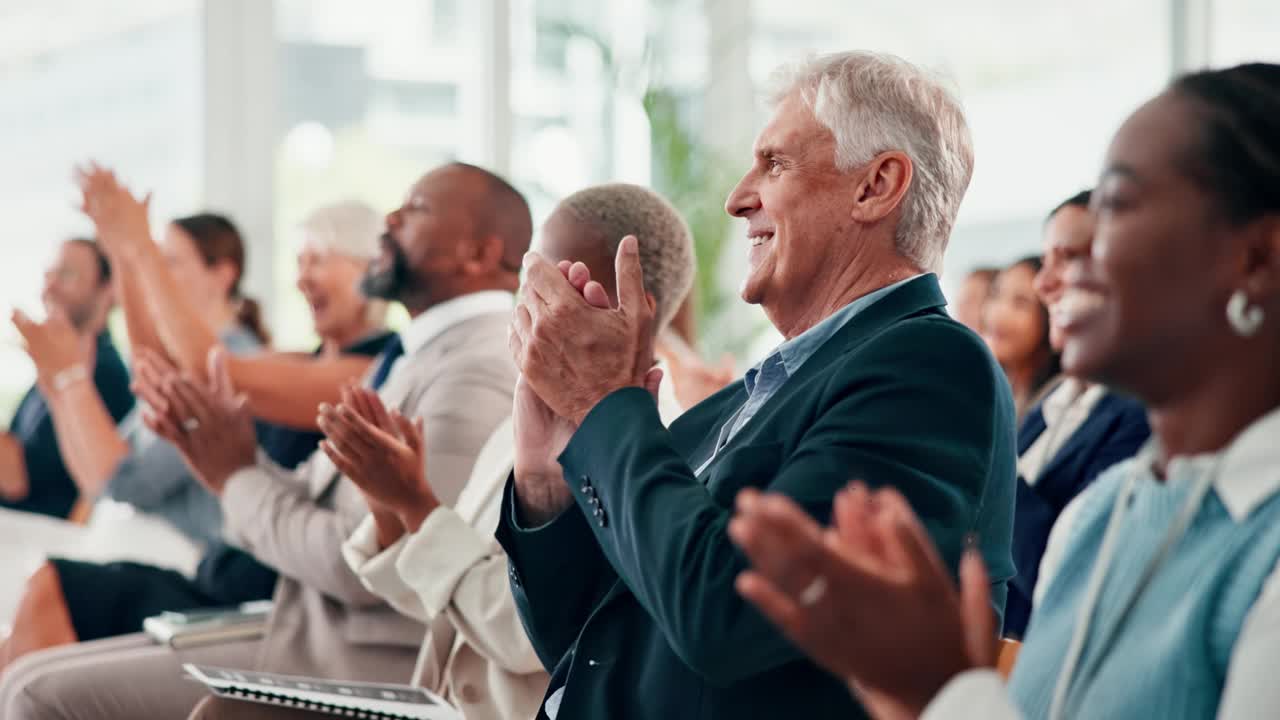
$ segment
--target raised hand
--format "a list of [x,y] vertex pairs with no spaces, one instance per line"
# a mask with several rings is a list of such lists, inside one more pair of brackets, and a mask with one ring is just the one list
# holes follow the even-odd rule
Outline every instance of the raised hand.
[[427,481],[423,426],[421,418],[411,421],[396,411],[388,412],[378,395],[368,388],[349,386],[342,390],[342,401],[336,406],[325,404],[320,407],[318,425],[328,438],[320,446],[339,470],[360,488],[378,523],[380,545],[387,546],[387,540],[394,541],[396,523],[387,523],[393,518],[407,532],[416,532],[429,514],[441,504]]
[[252,417],[247,407],[247,398],[235,392],[226,365],[225,350],[216,347],[210,354],[208,371],[210,382],[204,384],[185,374],[179,374],[153,354],[140,361],[139,366],[144,377],[135,383],[149,406],[143,415],[144,423],[153,431],[176,446],[198,480],[216,495],[220,495],[233,474],[256,463],[257,442]]
[[872,492],[857,483],[836,496],[834,528],[822,528],[788,498],[748,490],[739,495],[737,513],[728,530],[754,566],[740,576],[736,587],[817,663],[846,680],[877,718],[916,717],[950,678],[970,668],[994,663],[996,638],[986,573],[977,552],[966,552],[961,568],[962,592],[958,593],[930,538],[902,496],[891,488]]
[[47,395],[57,391],[55,378],[79,365],[84,376],[80,379],[89,379],[89,370],[92,366],[94,349],[91,338],[85,339],[78,334],[62,310],[58,308],[50,308],[48,316],[44,322],[36,322],[19,310],[12,312],[12,323],[24,340],[24,347],[36,367],[39,385]]
[[[514,395],[513,421],[515,444],[514,475],[517,489],[516,497],[525,521],[533,525],[540,525],[548,522],[573,503],[572,495],[564,481],[558,459],[574,433],[578,425],[556,413],[538,394],[522,373],[518,380]],[[581,262],[561,261],[557,267],[562,278],[588,307],[603,310],[611,309],[610,299],[601,284],[592,280],[588,268]],[[646,375],[644,382],[656,399],[658,384],[661,380],[661,371],[655,369]],[[510,332],[513,351],[519,342],[514,321]]]
[[127,188],[120,184],[112,171],[92,163],[75,168],[75,180],[81,192],[80,210],[94,223],[98,240],[112,257],[127,259],[133,257],[146,246],[140,244],[152,241],[149,220],[150,192],[139,200]]

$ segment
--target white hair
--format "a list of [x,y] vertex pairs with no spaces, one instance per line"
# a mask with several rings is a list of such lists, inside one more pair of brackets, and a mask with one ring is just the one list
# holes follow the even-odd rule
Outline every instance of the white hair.
[[692,285],[695,267],[695,258],[691,233],[684,217],[664,198],[646,187],[622,183],[611,183],[590,187],[566,197],[559,206],[601,234],[607,255],[615,257],[622,238],[628,235],[636,235],[646,291],[653,295],[656,303],[655,332],[664,329],[686,298]]
[[782,67],[774,75],[770,101],[776,105],[797,92],[819,122],[832,132],[836,141],[836,167],[844,173],[871,161],[879,152],[901,151],[911,159],[914,174],[903,200],[901,218],[894,237],[898,252],[927,271],[939,271],[958,209],[973,173],[972,141],[961,104],[938,77],[893,55],[867,52],[842,52],[815,57],[801,63]]
[[[340,255],[368,264],[381,253],[380,237],[385,232],[385,221],[382,215],[368,205],[358,201],[348,200],[316,208],[298,224],[303,236],[304,250]],[[366,299],[366,318],[373,325],[380,326],[384,324],[390,305],[381,299]]]
[[331,252],[361,260],[371,260],[380,254],[380,238],[385,228],[384,218],[370,206],[357,201],[344,201],[319,207],[306,216],[299,225],[304,237],[304,248],[320,252]]

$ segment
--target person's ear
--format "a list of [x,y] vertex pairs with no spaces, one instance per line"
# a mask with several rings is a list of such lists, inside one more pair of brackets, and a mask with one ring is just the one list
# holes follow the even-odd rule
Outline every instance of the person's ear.
[[913,178],[913,163],[907,155],[900,151],[888,151],[879,154],[860,170],[854,170],[862,176],[853,196],[853,206],[850,213],[851,218],[859,223],[870,224],[881,221],[890,215],[900,206]]
[[471,275],[485,275],[502,269],[505,244],[497,235],[487,235],[472,244],[469,251],[462,260],[462,269],[464,274]]
[[[1247,237],[1247,243],[1243,261],[1243,277],[1237,289],[1244,291],[1252,304],[1261,306],[1274,313],[1280,310],[1280,215],[1272,214],[1256,220]],[[1280,317],[1273,320],[1280,321]]]

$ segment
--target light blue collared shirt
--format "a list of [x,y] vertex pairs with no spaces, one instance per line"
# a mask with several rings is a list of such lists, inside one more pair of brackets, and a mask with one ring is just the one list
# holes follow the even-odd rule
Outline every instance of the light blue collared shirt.
[[722,428],[716,446],[711,455],[697,470],[698,475],[717,457],[719,452],[759,411],[768,400],[833,336],[859,314],[893,291],[922,275],[917,275],[884,287],[854,300],[803,333],[782,343],[760,363],[747,371],[743,380],[747,393],[747,400]]

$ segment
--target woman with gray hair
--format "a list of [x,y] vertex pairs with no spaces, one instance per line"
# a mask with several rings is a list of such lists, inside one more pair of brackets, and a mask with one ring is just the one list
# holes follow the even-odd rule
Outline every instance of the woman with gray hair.
[[370,263],[380,253],[379,238],[384,226],[383,218],[370,207],[360,202],[346,201],[317,208],[298,225],[302,236],[302,247],[298,255],[298,288],[311,310],[315,332],[321,339],[321,353],[332,356],[363,340],[382,335],[388,308],[385,301],[367,298],[357,288]]
[[[303,244],[299,252],[297,287],[310,307],[315,334],[320,338],[320,347],[312,354],[327,358],[350,357],[372,361],[394,335],[385,329],[387,302],[364,297],[358,287],[370,263],[379,253],[379,237],[383,229],[383,219],[370,206],[354,201],[345,201],[317,208],[299,224]],[[271,448],[276,459],[286,465],[295,465],[310,456],[323,436],[317,432],[303,433],[272,425],[272,431],[259,438],[263,446]],[[289,367],[266,366],[252,368],[256,382],[289,385],[294,375]]]

